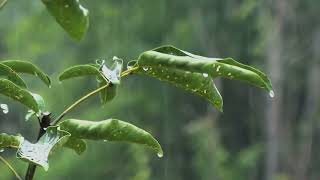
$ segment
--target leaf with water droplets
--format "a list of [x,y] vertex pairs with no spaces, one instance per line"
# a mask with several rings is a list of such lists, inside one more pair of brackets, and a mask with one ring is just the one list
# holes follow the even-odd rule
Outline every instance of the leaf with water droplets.
[[1,61],[1,63],[9,67],[15,71],[15,72],[22,73],[30,74],[35,76],[39,78],[49,87],[50,87],[51,83],[49,76],[43,72],[40,68],[30,62],[26,61],[16,60],[4,60],[6,61]]
[[129,123],[114,119],[110,119],[98,122],[87,121],[81,120],[71,119],[62,121],[59,125],[62,130],[68,131],[72,137],[82,139],[97,140],[118,141],[122,141],[140,144],[145,145],[155,151],[159,154],[163,154],[162,148],[156,139],[149,133],[144,130],[137,127]]
[[191,72],[187,72],[180,70],[176,69],[172,69],[160,67],[155,68],[153,67],[149,67],[147,71],[143,70],[140,67],[137,72],[140,74],[145,74],[152,77],[156,78],[159,80],[167,82],[179,88],[181,88],[189,92],[204,98],[208,100],[211,104],[221,111],[222,111],[223,107],[223,101],[221,96],[218,90],[214,84],[212,79],[209,77],[204,76],[203,74]]
[[33,144],[26,140],[23,140],[20,145],[17,154],[17,158],[21,159],[28,162],[33,163],[40,166],[44,168],[45,171],[47,171],[49,167],[48,158],[50,154],[54,151],[54,149],[62,146],[67,142],[69,137],[70,137],[70,133],[66,132],[67,131],[60,130],[58,126],[51,126],[46,129],[46,133],[41,137],[37,143]]
[[42,1],[45,5],[47,9],[65,31],[73,38],[77,40],[81,40],[86,32],[89,26],[89,23],[88,10],[83,7],[79,2],[79,0],[42,0]]
[[245,65],[237,62],[230,58],[222,59],[224,58],[209,58],[196,55],[178,49],[171,46],[165,46],[163,47],[157,48],[143,53],[139,56],[138,65],[143,67],[148,66],[156,68],[160,66],[161,67],[193,72],[200,73],[205,73],[209,75],[213,78],[220,76],[231,79],[234,79],[243,81],[270,91],[272,90],[272,86],[270,81],[265,74],[258,70],[250,66]]
[[27,90],[21,88],[15,84],[10,81],[6,79],[0,79],[0,94],[4,95],[13,99],[23,104],[36,112],[39,112],[40,110],[38,102],[34,96],[35,95]]
[[15,148],[17,149],[19,147],[20,143],[23,139],[24,138],[20,136],[10,135],[9,135],[5,133],[0,133],[0,149],[9,148]]
[[21,87],[25,88],[27,87],[24,81],[13,69],[6,65],[0,62],[0,76],[6,76],[8,79],[9,80]]

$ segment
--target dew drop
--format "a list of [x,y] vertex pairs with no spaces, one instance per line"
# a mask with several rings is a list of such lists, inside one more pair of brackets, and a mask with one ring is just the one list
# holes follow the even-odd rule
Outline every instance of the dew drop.
[[208,74],[207,73],[203,73],[203,77],[206,77],[204,78],[208,77]]
[[270,91],[269,92],[269,96],[272,98],[274,98],[275,94],[273,90],[272,90]]
[[8,105],[6,104],[0,104],[0,107],[5,115],[6,114],[10,111],[9,110]]
[[164,153],[161,152],[157,153],[157,156],[160,158],[164,157],[163,156],[163,154]]
[[218,66],[216,70],[218,73],[219,71],[221,67],[222,66]]
[[231,76],[233,74],[229,73],[228,72],[228,76]]
[[2,147],[0,150],[0,153],[4,152],[4,149]]
[[148,67],[143,67],[144,72],[145,71],[148,71]]
[[108,142],[108,140],[103,140],[103,142]]

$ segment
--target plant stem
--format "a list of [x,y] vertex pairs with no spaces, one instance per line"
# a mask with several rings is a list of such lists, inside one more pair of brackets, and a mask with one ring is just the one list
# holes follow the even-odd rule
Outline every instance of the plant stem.
[[6,163],[7,168],[8,166],[9,168],[14,174],[18,180],[22,180],[22,179],[19,175],[9,163],[1,156],[0,155],[0,159],[5,165]]
[[0,9],[2,9],[5,5],[7,2],[7,0],[3,0],[0,4]]
[[[89,98],[90,97],[96,94],[110,86],[110,83],[107,84],[87,94],[79,99],[62,112],[51,124],[53,125],[57,125],[58,122],[69,112],[82,102]],[[132,68],[122,72],[121,75],[121,77],[123,77],[127,76],[132,73],[139,68],[137,67],[133,67],[135,68]]]

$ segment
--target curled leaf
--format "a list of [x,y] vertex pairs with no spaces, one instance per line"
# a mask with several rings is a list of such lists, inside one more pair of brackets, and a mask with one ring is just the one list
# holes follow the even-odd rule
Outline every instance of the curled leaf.
[[68,140],[63,146],[73,150],[79,155],[80,155],[84,152],[85,152],[87,145],[85,141],[81,139],[75,138],[74,138],[71,136]]
[[73,38],[80,41],[86,32],[89,26],[88,10],[83,7],[79,2],[79,0],[42,0],[42,1],[45,5],[47,9],[65,31]]
[[204,73],[209,75],[213,78],[220,76],[225,77],[231,79],[235,79],[247,82],[251,84],[265,89],[269,91],[273,89],[270,81],[265,74],[258,70],[252,67],[244,65],[228,58],[227,59],[215,58],[209,58],[191,54],[185,51],[180,50],[171,46],[166,47],[162,47],[149,51],[142,53],[139,57],[138,62],[139,66],[150,66],[155,68],[160,67],[176,69],[200,73]]
[[51,126],[46,129],[46,133],[40,138],[38,142],[34,144],[29,142],[30,141],[24,140],[22,141],[17,152],[17,158],[21,159],[28,162],[33,163],[40,166],[44,168],[45,171],[47,171],[49,167],[48,158],[49,156],[55,148],[60,147],[67,142],[69,137],[70,137],[70,133],[66,132],[67,131],[60,130],[58,126]]
[[9,67],[15,71],[19,73],[24,73],[33,75],[39,78],[48,86],[52,85],[51,84],[51,82],[49,76],[43,72],[40,68],[33,64],[27,61],[15,60],[4,60],[6,61],[1,61],[1,63]]
[[110,119],[98,122],[86,121],[73,119],[69,119],[64,121],[59,124],[62,130],[68,131],[73,137],[81,139],[98,140],[118,141],[122,141],[141,144],[145,145],[150,148],[157,152],[159,156],[162,156],[163,152],[161,147],[157,140],[149,133],[129,123],[114,119]]

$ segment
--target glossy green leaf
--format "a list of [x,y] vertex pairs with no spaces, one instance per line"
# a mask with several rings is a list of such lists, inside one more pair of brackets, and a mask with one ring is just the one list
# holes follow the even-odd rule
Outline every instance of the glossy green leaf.
[[[114,99],[117,93],[117,85],[111,84],[105,89],[106,90],[100,91],[100,95],[101,103],[103,104],[107,104],[105,103],[109,102]],[[98,84],[98,86],[99,88],[108,84],[108,82],[102,78],[100,77],[97,78]]]
[[66,132],[67,131],[60,130],[58,126],[51,126],[46,129],[46,133],[41,137],[37,143],[33,144],[26,140],[23,140],[20,145],[18,150],[17,155],[18,158],[30,163],[33,163],[40,166],[44,168],[45,171],[47,171],[49,167],[48,158],[55,148],[61,147],[67,142],[69,137],[70,137],[70,133]]
[[0,133],[0,149],[9,148],[15,148],[17,149],[19,147],[20,143],[23,139],[24,138],[20,136],[10,135],[9,135],[5,133]]
[[140,55],[138,60],[139,66],[150,66],[155,68],[160,67],[175,69],[179,69],[180,70],[207,74],[214,78],[220,76],[231,79],[234,79],[244,81],[256,86],[263,88],[271,92],[272,91],[272,87],[271,83],[267,77],[262,72],[257,70],[252,67],[244,65],[233,60],[229,58],[225,59],[217,58],[208,58],[192,54],[185,51],[180,50],[171,46],[162,47],[149,51],[144,52]]
[[65,31],[73,38],[77,40],[81,40],[84,35],[87,31],[89,24],[88,10],[84,8],[84,7],[80,5],[79,0],[42,0],[42,1],[45,5],[47,9]]
[[27,87],[23,79],[12,69],[8,66],[4,64],[0,63],[0,76],[5,76],[11,81],[17,85],[21,87],[25,88]]
[[153,68],[155,67],[146,67],[142,68],[139,68],[138,73],[141,74],[145,74],[152,77],[156,78],[159,80],[167,82],[179,88],[181,88],[189,92],[204,98],[206,99],[219,110],[222,111],[223,107],[223,101],[221,96],[219,92],[213,82],[212,78],[204,74],[204,75],[199,73],[189,72],[181,71],[183,70],[165,68],[161,67]]
[[84,64],[86,65],[79,65],[73,66],[69,68],[62,72],[59,76],[59,80],[61,81],[66,80],[72,78],[84,76],[91,76],[89,75],[101,76],[100,72],[98,68],[94,66],[89,64]]
[[21,88],[12,82],[6,79],[0,79],[0,94],[4,95],[13,99],[25,105],[36,112],[38,112],[40,111],[39,107],[38,102],[34,96],[34,94],[26,90]]
[[27,61],[15,60],[4,60],[6,61],[1,61],[1,63],[6,65],[8,66],[15,71],[19,73],[24,73],[33,75],[39,78],[48,86],[52,85],[51,84],[51,82],[49,76],[43,72],[40,68],[31,63]]
[[79,155],[81,155],[86,150],[87,146],[86,142],[84,140],[76,138],[74,138],[71,136],[68,140],[63,146],[69,148],[73,150]]
[[69,119],[64,121],[59,124],[62,130],[68,131],[73,137],[81,139],[99,140],[116,141],[124,141],[134,143],[142,144],[147,146],[156,151],[160,157],[164,154],[161,147],[157,140],[149,133],[129,123],[114,119],[110,119],[98,122],[86,121],[73,119]]

